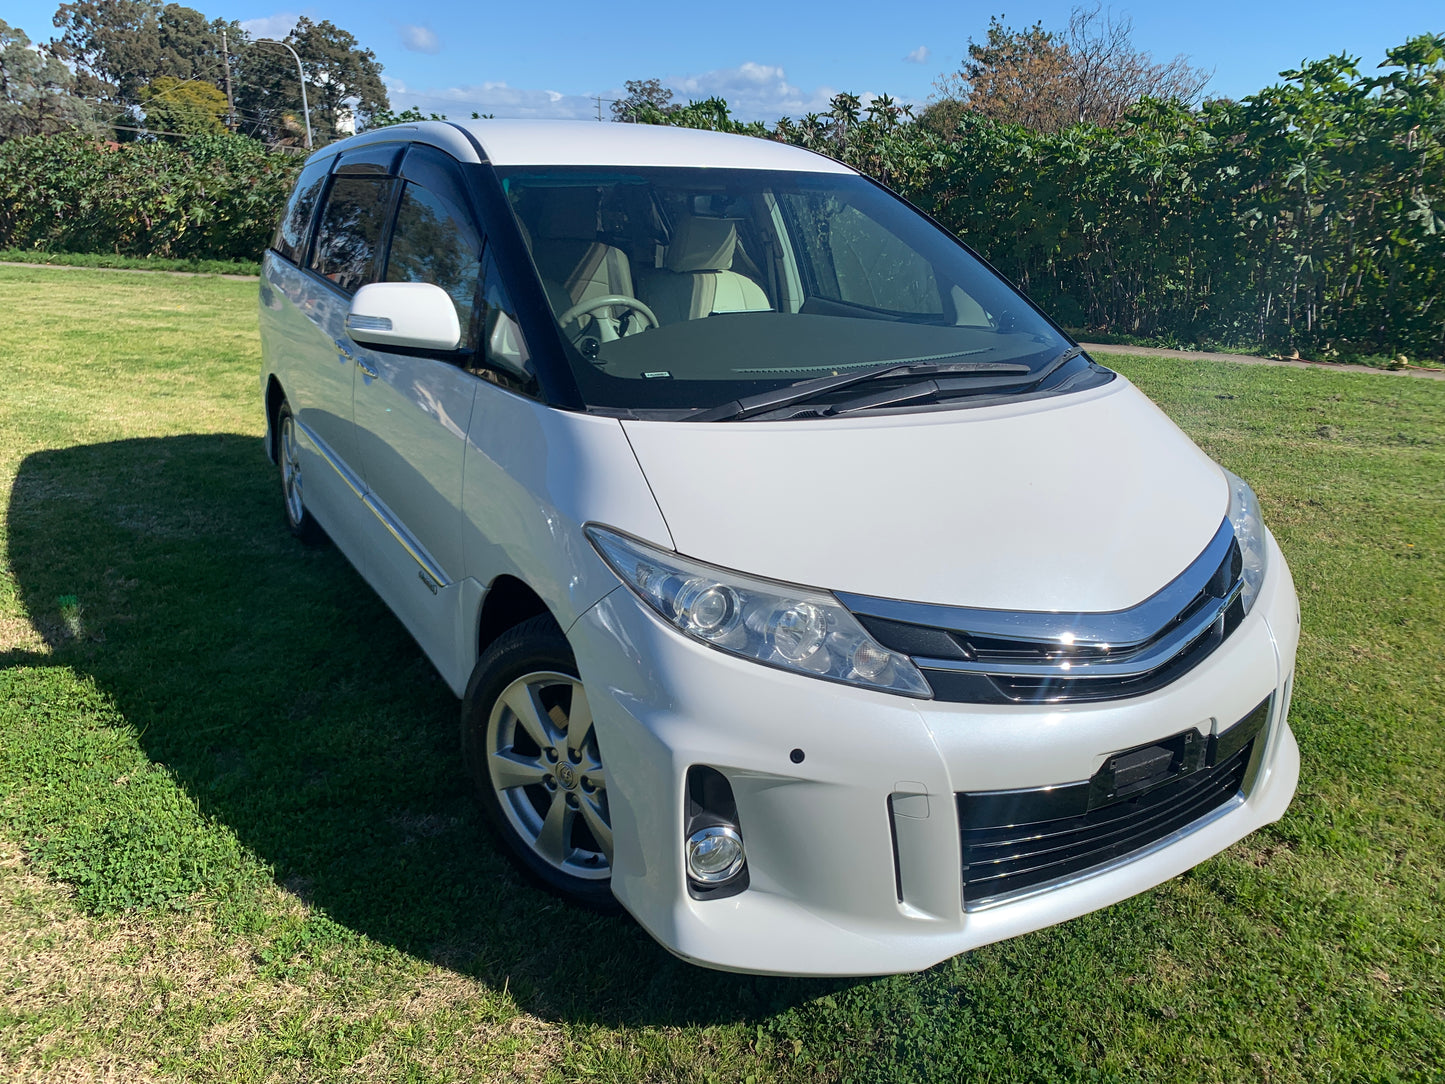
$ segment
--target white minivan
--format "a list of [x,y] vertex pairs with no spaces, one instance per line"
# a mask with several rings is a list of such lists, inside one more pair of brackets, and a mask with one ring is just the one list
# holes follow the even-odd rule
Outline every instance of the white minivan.
[[1212,462],[1127,380],[1095,362],[963,243],[881,186],[832,159],[763,139],[640,125],[480,121],[396,126],[338,142],[307,160],[266,259],[259,293],[267,451],[278,464],[290,530],[307,541],[328,536],[398,616],[462,702],[462,762],[510,855],[536,880],[591,907],[622,906],[672,953],[710,968],[791,975],[862,975],[921,969],[963,951],[1088,912],[1172,878],[1285,812],[1300,765],[1287,717],[1300,617],[1290,574],[1247,483]]

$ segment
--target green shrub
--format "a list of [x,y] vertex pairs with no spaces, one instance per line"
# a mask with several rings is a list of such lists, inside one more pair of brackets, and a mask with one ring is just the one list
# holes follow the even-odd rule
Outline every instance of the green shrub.
[[301,162],[296,156],[267,152],[262,144],[240,136],[200,136],[179,143],[141,142],[110,146],[75,136],[23,137],[0,144],[0,247],[186,259],[257,261],[266,246]]

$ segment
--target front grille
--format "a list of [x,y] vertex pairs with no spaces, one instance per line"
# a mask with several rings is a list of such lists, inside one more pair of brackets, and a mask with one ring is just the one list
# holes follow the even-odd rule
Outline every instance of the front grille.
[[879,644],[913,658],[938,700],[953,702],[1003,704],[1101,701],[1142,695],[1170,684],[1209,656],[1243,620],[1241,553],[1227,518],[1200,556],[1170,584],[1132,609],[1107,613],[1054,613],[1008,612],[937,606],[843,594],[838,595]]
[[956,796],[961,832],[963,897],[966,907],[973,907],[1103,866],[1149,846],[1207,816],[1243,790],[1252,756],[1269,716],[1271,701],[1267,699],[1237,725],[1206,741],[1190,730],[1167,740],[1114,754],[1089,782],[1034,790],[961,793]]

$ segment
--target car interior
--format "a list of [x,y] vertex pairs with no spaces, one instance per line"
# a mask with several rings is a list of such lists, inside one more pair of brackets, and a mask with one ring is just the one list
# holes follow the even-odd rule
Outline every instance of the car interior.
[[[592,334],[604,341],[638,333],[655,324],[666,325],[722,313],[774,310],[756,264],[746,255],[739,237],[743,219],[688,213],[666,214],[640,186],[618,185],[603,187],[585,186],[534,188],[518,203],[517,217],[553,311],[575,340]],[[633,308],[623,303],[601,304],[604,297],[637,300],[644,308]],[[562,320],[568,312],[578,312],[575,318]]]

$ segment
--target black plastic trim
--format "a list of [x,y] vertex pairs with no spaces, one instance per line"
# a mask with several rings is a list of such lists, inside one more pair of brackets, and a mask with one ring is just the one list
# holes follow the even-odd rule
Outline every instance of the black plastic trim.
[[996,897],[1032,890],[1128,856],[1188,827],[1241,793],[1248,782],[1250,763],[1271,716],[1273,693],[1236,724],[1207,738],[1194,729],[1112,754],[1089,780],[1050,787],[1003,791],[964,792],[956,795],[960,832],[963,889],[966,905],[977,906]]
[[[725,775],[714,767],[693,764],[688,770],[685,783],[685,806],[682,844],[685,848],[687,838],[700,829],[716,826],[728,826],[742,835],[736,803],[730,783]],[[684,874],[690,898],[700,900],[714,900],[736,896],[750,886],[750,876],[746,857],[741,869],[729,880],[714,884],[702,884]]]
[[484,162],[462,167],[469,174],[488,243],[492,248],[498,271],[508,292],[533,360],[542,401],[551,406],[572,411],[585,411],[586,405],[565,354],[561,333],[552,317],[552,310],[534,268],[524,240],[495,170],[472,138]]
[[896,898],[899,903],[904,902],[904,895],[896,818],[894,811],[894,797],[891,793],[887,798],[887,808],[893,864]]

